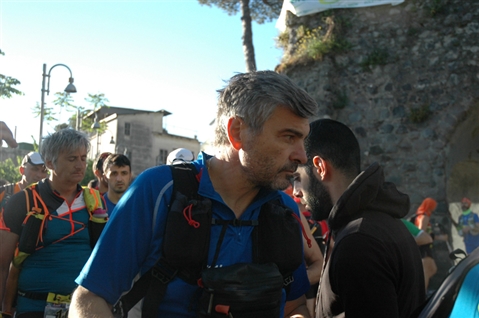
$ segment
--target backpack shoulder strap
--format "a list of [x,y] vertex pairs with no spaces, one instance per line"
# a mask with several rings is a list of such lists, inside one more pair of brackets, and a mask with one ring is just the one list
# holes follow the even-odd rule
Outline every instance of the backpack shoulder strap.
[[198,193],[200,175],[197,172],[195,166],[191,163],[183,163],[181,164],[171,165],[170,167],[172,175],[173,183],[173,194],[172,198],[170,202],[173,201],[176,193],[179,192],[191,199],[197,199],[201,197]]
[[[26,216],[23,222],[23,229],[20,236],[16,254],[12,262],[15,267],[20,268],[24,260],[35,251],[37,247],[42,240],[44,221],[48,215],[48,210],[38,194],[38,192],[35,185],[34,185],[23,190],[25,194],[26,204]],[[38,206],[40,202],[41,206]]]

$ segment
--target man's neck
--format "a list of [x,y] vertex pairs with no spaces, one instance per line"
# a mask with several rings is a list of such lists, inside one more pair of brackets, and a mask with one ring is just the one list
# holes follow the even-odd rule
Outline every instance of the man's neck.
[[20,180],[17,184],[19,185],[20,189],[20,190],[24,190],[26,188],[30,185],[27,181],[28,180],[26,180],[22,178],[22,180]]
[[225,157],[221,158],[213,157],[208,160],[207,165],[209,175],[215,191],[221,196],[223,200],[234,213],[238,219],[254,199],[259,191],[259,188],[255,187],[247,180],[239,167],[239,160],[231,157]]
[[354,179],[352,179],[348,178],[341,174],[342,175],[338,175],[336,180],[328,185],[331,198],[334,204],[335,204],[347,189]]
[[116,205],[124,193],[117,193],[110,189],[107,192],[107,196],[110,201],[114,204]]
[[58,193],[61,197],[65,198],[68,203],[72,203],[77,194],[77,184],[69,183],[64,183],[57,180],[53,177],[48,180],[49,183],[51,188]]

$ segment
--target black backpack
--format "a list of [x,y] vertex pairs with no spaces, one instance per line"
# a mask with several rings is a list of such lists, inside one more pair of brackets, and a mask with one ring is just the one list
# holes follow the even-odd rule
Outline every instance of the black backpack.
[[[282,288],[288,289],[292,280],[293,271],[303,263],[301,232],[300,227],[293,211],[275,200],[268,202],[262,206],[258,220],[219,220],[212,218],[211,201],[198,195],[199,177],[193,164],[179,164],[170,166],[173,178],[173,194],[169,207],[166,230],[162,250],[162,256],[151,269],[144,274],[133,286],[131,290],[115,304],[113,312],[116,317],[127,317],[128,311],[143,298],[142,317],[157,317],[158,306],[165,294],[169,282],[177,276],[188,283],[203,287],[203,294],[198,301],[198,316],[203,317],[219,317],[234,313],[234,317],[256,317],[261,316],[278,317]],[[253,264],[237,264],[223,268],[219,271],[206,268],[211,226],[222,226],[222,236],[226,231],[227,226],[254,226],[253,235]],[[216,260],[222,240],[221,234],[214,258]],[[221,277],[229,277],[229,286],[225,286],[225,280],[217,281]],[[269,281],[257,284],[260,276]],[[233,300],[245,300],[235,304]],[[259,312],[259,310],[271,310],[268,312]],[[188,215],[187,222],[184,215]]]

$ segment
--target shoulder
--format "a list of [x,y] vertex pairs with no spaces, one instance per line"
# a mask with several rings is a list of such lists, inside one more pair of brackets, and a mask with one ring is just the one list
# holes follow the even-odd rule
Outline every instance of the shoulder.
[[[166,183],[170,181],[171,181],[171,170],[170,166],[166,165],[160,165],[162,166],[158,166],[152,167],[144,171],[136,178],[135,179],[134,183],[138,182],[144,184],[149,184],[157,182]],[[154,179],[151,178],[156,178]]]

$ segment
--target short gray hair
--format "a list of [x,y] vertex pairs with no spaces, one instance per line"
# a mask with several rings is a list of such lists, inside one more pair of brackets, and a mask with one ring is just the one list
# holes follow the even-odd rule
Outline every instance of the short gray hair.
[[50,161],[55,165],[61,152],[72,152],[78,149],[85,147],[88,153],[90,149],[90,142],[87,136],[82,132],[71,129],[63,129],[51,134],[50,134],[43,140],[40,151],[41,155],[45,162]]
[[215,137],[215,146],[224,146],[228,144],[227,129],[227,123],[229,118],[238,116],[242,118],[247,125],[256,133],[261,132],[264,124],[276,108],[280,106],[288,108],[298,116],[304,118],[308,118],[316,115],[317,111],[317,103],[301,88],[284,75],[279,74],[273,71],[254,71],[256,72],[241,73],[234,76],[230,79],[228,85],[222,89],[218,90],[218,107],[216,120]]

